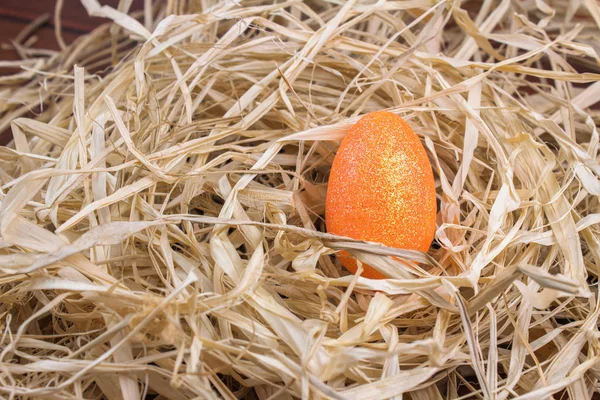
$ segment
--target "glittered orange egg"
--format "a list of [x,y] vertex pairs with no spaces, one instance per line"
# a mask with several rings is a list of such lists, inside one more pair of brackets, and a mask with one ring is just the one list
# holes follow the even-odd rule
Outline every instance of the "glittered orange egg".
[[[389,112],[380,111],[367,114],[353,126],[343,140],[336,155],[331,169],[326,200],[326,226],[329,233],[367,241],[378,242],[391,247],[427,251],[434,237],[436,213],[436,193],[431,165],[425,150],[416,134],[402,118]],[[342,252],[338,255],[344,267],[354,273],[357,269],[357,261],[347,253]],[[362,276],[375,279],[384,277],[381,273],[365,265]]]

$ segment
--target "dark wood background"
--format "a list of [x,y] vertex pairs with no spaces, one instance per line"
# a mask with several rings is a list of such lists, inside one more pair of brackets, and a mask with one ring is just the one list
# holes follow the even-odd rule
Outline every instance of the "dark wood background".
[[[20,31],[37,18],[46,13],[49,17],[48,21],[36,31],[37,41],[33,46],[38,48],[53,49],[59,48],[54,32],[54,14],[56,1],[52,0],[0,0],[0,60],[12,60],[17,59],[16,53],[8,48],[7,44],[18,35]],[[69,44],[79,35],[90,31],[101,24],[107,22],[107,19],[89,17],[80,0],[64,0],[61,16],[62,33],[64,41]],[[134,0],[131,10],[139,10],[143,9],[144,0]],[[117,7],[119,0],[99,0],[100,3]]]
[[[46,22],[33,32],[28,38],[35,36],[36,40],[31,47],[56,50],[60,49],[55,33],[54,17],[56,0],[0,0],[0,60],[18,60],[19,58],[11,43],[23,29],[42,16],[46,16]],[[89,17],[80,0],[64,0],[62,9],[60,13],[61,19],[62,37],[66,45],[70,44],[80,35],[91,31],[98,26],[109,21],[103,18]],[[7,145],[12,138],[12,131],[8,129],[0,133],[0,145]],[[144,5],[144,0],[134,0],[129,11],[142,10]],[[100,4],[117,7],[120,0],[100,0]],[[18,72],[16,68],[1,68],[0,75]]]

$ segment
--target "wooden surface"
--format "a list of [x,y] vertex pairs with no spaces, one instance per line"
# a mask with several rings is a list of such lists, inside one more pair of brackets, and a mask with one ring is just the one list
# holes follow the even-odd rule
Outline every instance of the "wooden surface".
[[[55,32],[54,17],[56,6],[56,0],[0,0],[0,60],[18,60],[19,56],[11,44],[20,33],[35,20],[44,16],[46,21],[24,39],[32,47],[36,48],[57,50],[60,48]],[[72,43],[78,36],[89,32],[98,26],[109,21],[103,18],[89,17],[80,0],[63,0],[63,6],[60,13],[62,30],[62,38],[66,45]],[[12,132],[8,129],[0,133],[0,145],[5,145],[12,139]],[[133,0],[130,10],[143,10],[144,0]],[[18,68],[0,68],[0,75],[4,75],[18,72]],[[117,7],[120,0],[98,0],[102,4]]]
[[[0,60],[13,60],[18,58],[15,52],[9,48],[9,44],[19,33],[24,28],[38,17],[45,15],[49,17],[47,22],[34,33],[37,39],[33,47],[49,49],[58,49],[59,47],[54,31],[54,16],[56,1],[52,0],[0,0],[0,56]],[[107,21],[106,19],[89,17],[80,0],[64,0],[61,15],[62,35],[66,44],[70,43],[79,35],[90,31],[99,25]],[[134,0],[130,10],[139,10],[143,9],[144,0]],[[100,3],[117,7],[119,0],[100,0]]]

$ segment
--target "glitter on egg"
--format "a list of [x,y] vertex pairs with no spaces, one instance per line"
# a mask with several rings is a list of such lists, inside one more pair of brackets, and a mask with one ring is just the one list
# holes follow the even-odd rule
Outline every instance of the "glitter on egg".
[[[433,239],[435,231],[436,205],[435,185],[431,166],[425,150],[417,136],[402,118],[389,112],[381,111],[367,114],[352,127],[340,145],[331,169],[326,200],[326,223],[328,232],[357,239],[381,243],[390,247],[427,251]],[[338,255],[343,266],[353,273],[357,270],[356,260],[344,251]],[[376,279],[385,278],[382,274],[366,265],[362,276]]]

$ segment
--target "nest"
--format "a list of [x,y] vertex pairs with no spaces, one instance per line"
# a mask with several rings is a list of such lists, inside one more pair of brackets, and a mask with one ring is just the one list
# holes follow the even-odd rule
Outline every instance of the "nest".
[[[21,40],[14,43],[24,60],[0,64],[20,71],[0,78],[0,130],[11,128],[14,140],[0,151],[0,398],[170,399],[490,399],[593,398],[600,376],[598,269],[600,262],[600,182],[598,112],[592,108],[599,99],[598,46],[600,7],[595,1],[340,1],[146,1],[144,11],[137,14],[83,0],[90,14],[112,20],[57,52],[36,49]],[[328,173],[340,140],[360,115],[383,108],[404,117],[421,138],[433,165],[439,204],[437,236],[428,255],[327,234],[323,219]],[[371,280],[348,274],[333,254],[343,249],[390,278]]]

